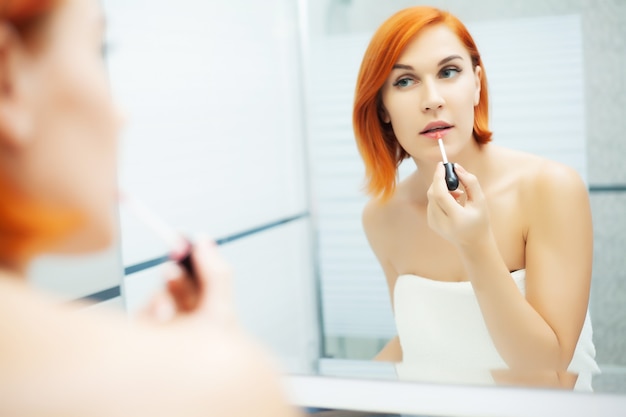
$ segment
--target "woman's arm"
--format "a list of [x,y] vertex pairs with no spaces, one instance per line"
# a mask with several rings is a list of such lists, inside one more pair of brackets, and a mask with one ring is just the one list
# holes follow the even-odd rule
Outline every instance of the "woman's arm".
[[[388,228],[386,227],[384,209],[376,200],[372,200],[365,206],[362,216],[362,222],[365,233],[369,243],[382,268],[385,275],[393,312],[394,298],[394,289],[398,274],[388,260],[387,251],[393,246],[389,235],[385,232]],[[375,357],[373,360],[395,362],[402,362],[402,351],[398,336],[394,336]]]
[[403,357],[399,337],[397,335],[392,338],[374,358],[375,361],[392,362],[402,362]]
[[[438,188],[435,179],[430,196],[441,210],[433,209],[432,222],[456,243],[471,281],[489,332],[499,353],[512,369],[546,369],[562,371],[569,365],[580,333],[587,309],[591,274],[592,248],[592,232],[590,208],[585,186],[574,171],[557,164],[546,164],[545,169],[533,183],[524,199],[529,220],[526,242],[526,298],[519,292],[501,256],[489,224],[484,197],[475,177],[459,167],[458,174],[466,190],[468,199],[464,207],[455,202],[453,197]],[[436,175],[442,175],[439,169]]]
[[541,388],[553,388],[570,390],[574,389],[577,381],[578,375],[567,371],[558,371],[547,369],[541,370],[503,369],[491,370],[491,374],[496,384],[501,385]]

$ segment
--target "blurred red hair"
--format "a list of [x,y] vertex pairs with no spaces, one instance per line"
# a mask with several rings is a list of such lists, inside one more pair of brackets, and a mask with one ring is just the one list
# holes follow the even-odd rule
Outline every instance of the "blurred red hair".
[[[9,179],[5,172],[0,168],[0,262],[9,263],[20,263],[37,253],[48,248],[55,242],[63,237],[79,224],[78,216],[46,206],[33,200],[20,191]],[[39,20],[49,14],[59,2],[58,0],[0,0],[0,22],[11,25],[22,36],[28,36],[28,31],[36,28]]]
[[44,16],[53,10],[56,5],[61,1],[57,0],[0,0],[0,20],[6,22],[7,22],[19,30],[36,22],[37,19]]
[[389,198],[395,190],[397,166],[409,155],[401,147],[396,138],[390,125],[386,124],[381,120],[382,106],[380,91],[398,58],[407,46],[424,28],[438,24],[444,24],[454,32],[466,48],[471,58],[474,67],[478,66],[482,68],[481,88],[479,104],[475,108],[473,135],[478,143],[488,143],[491,139],[491,133],[488,129],[488,95],[486,75],[475,42],[464,25],[454,16],[447,12],[432,7],[418,6],[405,9],[392,16],[376,31],[364,55],[357,80],[353,112],[353,126],[358,148],[365,164],[367,193],[374,197],[380,197],[384,200]]

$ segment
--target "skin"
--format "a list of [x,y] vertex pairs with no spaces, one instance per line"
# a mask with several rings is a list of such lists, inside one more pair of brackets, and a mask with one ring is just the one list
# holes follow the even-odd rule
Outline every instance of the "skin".
[[[29,263],[7,260],[0,267],[0,415],[41,416],[149,416],[263,415],[290,416],[296,413],[286,402],[273,361],[239,326],[233,307],[230,267],[225,263],[210,240],[202,238],[191,255],[199,283],[193,284],[180,267],[171,264],[167,288],[153,300],[139,320],[130,324],[124,316],[83,309],[78,315],[75,306],[62,305],[29,287],[23,274]],[[96,0],[67,0],[55,9],[35,35],[37,42],[19,37],[5,21],[0,24],[0,164],[4,174],[35,200],[60,208],[80,212],[85,219],[85,226],[50,251],[73,253],[106,248],[115,237],[112,207],[116,200],[115,157],[120,118],[111,98],[100,52],[103,34],[102,13]]]
[[[367,203],[363,213],[363,225],[370,244],[384,270],[393,304],[393,291],[397,277],[402,274],[413,274],[439,281],[471,281],[490,335],[500,355],[514,372],[507,375],[551,372],[568,386],[573,382],[564,374],[573,354],[586,314],[590,287],[592,254],[592,232],[591,215],[586,187],[575,171],[561,164],[532,155],[503,148],[493,144],[478,145],[472,133],[474,107],[479,101],[481,67],[472,68],[469,54],[454,33],[442,24],[424,29],[409,45],[397,61],[404,67],[393,69],[381,91],[384,110],[383,120],[391,124],[399,142],[411,156],[417,167],[416,171],[399,184],[393,196],[386,202],[374,199]],[[440,152],[436,140],[420,135],[428,122],[443,120],[455,126],[443,136],[448,159],[457,164],[456,172],[461,183],[460,189],[450,194],[446,188]],[[396,336],[377,356],[378,360],[402,361],[402,350]],[[526,298],[521,294],[510,276],[510,271],[526,268]],[[459,56],[441,66],[439,61],[451,56]]]

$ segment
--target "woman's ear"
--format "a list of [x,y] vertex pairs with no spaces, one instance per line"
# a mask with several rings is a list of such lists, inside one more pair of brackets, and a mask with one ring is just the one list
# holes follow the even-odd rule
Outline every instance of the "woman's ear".
[[478,105],[480,101],[481,85],[482,73],[482,69],[480,66],[476,66],[474,70],[475,84],[476,91],[475,89],[474,105],[476,106]]
[[33,121],[31,109],[28,104],[27,95],[28,76],[30,72],[28,66],[27,47],[15,31],[9,24],[2,22],[0,26],[0,146],[12,148],[19,147],[28,141],[33,130]]

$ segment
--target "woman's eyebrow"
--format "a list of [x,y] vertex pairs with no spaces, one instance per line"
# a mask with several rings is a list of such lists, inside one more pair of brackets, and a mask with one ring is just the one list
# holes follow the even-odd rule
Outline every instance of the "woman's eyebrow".
[[462,57],[459,55],[451,55],[439,61],[438,66],[444,65],[446,63],[455,59],[461,59],[462,61]]
[[[461,59],[463,58],[459,55],[451,55],[449,56],[444,58],[440,61],[438,62],[437,66],[440,66],[445,64],[446,63],[455,59]],[[414,68],[412,66],[404,64],[399,64],[399,63],[394,65],[392,69],[402,69],[407,70],[414,71]]]
[[402,69],[414,71],[414,69],[413,67],[409,65],[399,64],[395,64],[392,69]]

